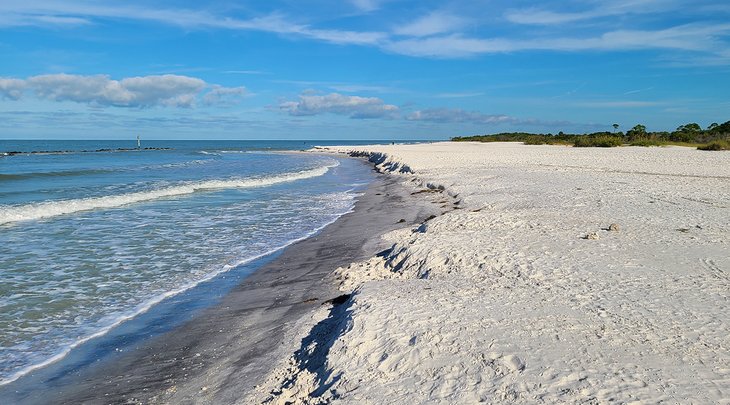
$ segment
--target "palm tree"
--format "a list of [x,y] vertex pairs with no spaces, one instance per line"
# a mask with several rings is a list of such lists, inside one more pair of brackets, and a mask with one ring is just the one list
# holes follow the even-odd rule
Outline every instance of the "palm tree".
[[618,123],[614,123],[615,124],[612,124],[613,129],[614,127],[614,134],[615,134],[619,127],[619,124]]

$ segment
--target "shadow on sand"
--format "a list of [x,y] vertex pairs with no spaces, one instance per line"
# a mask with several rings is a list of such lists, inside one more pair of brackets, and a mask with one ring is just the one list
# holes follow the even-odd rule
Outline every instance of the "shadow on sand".
[[[332,370],[326,367],[327,356],[334,343],[350,327],[350,309],[352,302],[350,294],[344,294],[323,303],[332,305],[328,316],[313,327],[308,335],[302,339],[300,348],[294,354],[293,358],[297,368],[294,373],[285,379],[282,384],[283,390],[295,386],[300,375],[304,370],[314,375],[316,389],[308,395],[313,398],[319,397],[340,379],[341,375],[332,376]],[[334,391],[330,399],[335,399],[339,396]],[[281,394],[275,392],[274,395]]]

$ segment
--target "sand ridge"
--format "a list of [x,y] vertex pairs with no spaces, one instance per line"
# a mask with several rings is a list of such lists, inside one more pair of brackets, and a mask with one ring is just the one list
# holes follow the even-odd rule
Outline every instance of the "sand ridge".
[[408,182],[440,191],[459,200],[458,208],[413,227],[396,230],[384,236],[393,247],[371,259],[340,268],[336,272],[342,290],[353,295],[346,303],[316,314],[319,338],[302,329],[312,351],[300,353],[272,375],[256,399],[267,403],[555,403],[730,403],[730,244],[730,155],[682,148],[572,148],[556,146],[528,146],[512,143],[438,143],[434,144],[325,148],[334,152],[368,156],[381,170],[394,173]]

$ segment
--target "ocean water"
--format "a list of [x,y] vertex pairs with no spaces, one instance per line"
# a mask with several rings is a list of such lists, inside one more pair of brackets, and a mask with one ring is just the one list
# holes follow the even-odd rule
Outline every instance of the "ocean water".
[[0,151],[70,151],[62,153],[0,155],[0,386],[64,357],[77,347],[102,336],[168,299],[239,267],[277,251],[298,240],[310,236],[351,209],[358,193],[372,177],[364,165],[353,160],[312,154],[297,154],[285,152],[313,146],[305,142],[213,141],[146,141],[142,147],[165,147],[171,150],[77,152],[87,150],[133,148],[134,143],[117,141],[0,141]]

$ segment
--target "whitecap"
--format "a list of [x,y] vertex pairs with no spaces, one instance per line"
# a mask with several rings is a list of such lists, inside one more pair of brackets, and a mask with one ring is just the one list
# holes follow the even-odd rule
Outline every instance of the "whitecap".
[[280,183],[296,181],[324,175],[331,167],[336,167],[339,163],[335,162],[334,164],[307,170],[266,177],[212,180],[184,183],[158,189],[107,196],[68,200],[52,201],[20,205],[0,206],[0,224],[12,223],[22,221],[34,220],[96,209],[110,209],[130,204],[171,197],[189,195],[197,192],[223,189],[265,187]]

